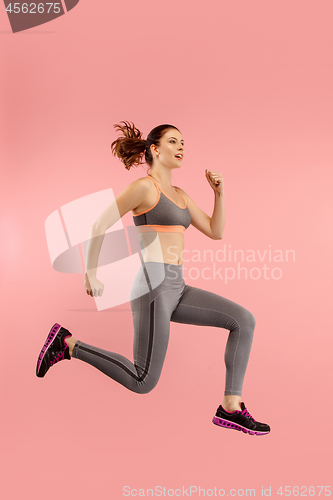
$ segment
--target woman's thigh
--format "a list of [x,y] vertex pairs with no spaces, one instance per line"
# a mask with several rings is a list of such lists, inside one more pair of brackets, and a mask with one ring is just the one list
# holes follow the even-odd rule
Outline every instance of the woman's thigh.
[[131,305],[133,318],[134,334],[133,350],[134,364],[141,378],[150,378],[155,385],[159,378],[163,365],[168,345],[170,328],[170,319],[173,312],[176,307],[181,295],[183,287],[172,287],[165,284],[161,284],[150,292],[140,296],[131,301]]
[[171,317],[171,321],[181,323],[203,326],[210,326],[224,328],[231,331],[240,328],[240,326],[245,324],[249,327],[253,329],[255,325],[255,319],[252,313],[242,306],[215,293],[188,285],[185,285],[185,288],[177,307]]

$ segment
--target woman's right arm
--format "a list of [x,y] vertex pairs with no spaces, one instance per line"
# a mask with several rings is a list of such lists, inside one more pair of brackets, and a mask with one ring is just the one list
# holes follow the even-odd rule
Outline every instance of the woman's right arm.
[[122,192],[103,212],[95,222],[92,227],[87,247],[85,274],[85,288],[88,295],[95,296],[101,296],[103,292],[103,284],[97,280],[96,275],[98,264],[98,260],[102,244],[105,236],[105,232],[129,211],[134,209],[140,205],[144,199],[150,187],[144,178],[140,178],[133,182],[127,187]]

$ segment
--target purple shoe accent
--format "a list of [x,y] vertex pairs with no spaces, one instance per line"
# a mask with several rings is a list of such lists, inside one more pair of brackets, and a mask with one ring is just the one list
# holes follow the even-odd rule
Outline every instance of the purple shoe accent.
[[71,337],[72,335],[68,330],[56,322],[51,329],[48,335],[44,345],[39,355],[37,362],[36,375],[41,378],[45,376],[50,367],[62,360],[66,359],[70,360],[69,347],[65,341],[66,337]]
[[37,373],[39,372],[40,366],[47,350],[51,343],[61,327],[61,325],[56,323],[51,328],[45,343],[41,351],[38,359],[37,368]]
[[[253,431],[246,428],[238,424],[236,424],[230,421],[214,416],[212,422],[216,425],[220,426],[224,428],[238,430],[238,431],[242,431],[247,434],[252,435],[264,435],[269,433],[267,432]],[[234,412],[227,412],[230,413],[236,413]]]
[[52,366],[56,363],[66,358],[64,358],[65,351],[66,349],[62,350],[64,351],[59,352],[59,354],[53,359],[55,360],[50,360],[50,366]]

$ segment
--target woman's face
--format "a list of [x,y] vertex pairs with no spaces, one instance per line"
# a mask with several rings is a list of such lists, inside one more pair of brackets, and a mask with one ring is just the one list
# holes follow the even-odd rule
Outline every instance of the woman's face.
[[174,129],[168,129],[165,133],[160,140],[160,145],[155,148],[155,152],[154,159],[157,152],[158,152],[157,162],[162,164],[170,168],[175,168],[180,167],[184,154],[184,141],[181,134],[178,130]]

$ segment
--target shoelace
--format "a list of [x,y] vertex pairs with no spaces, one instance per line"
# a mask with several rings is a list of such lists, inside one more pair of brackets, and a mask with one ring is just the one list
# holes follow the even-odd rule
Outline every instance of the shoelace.
[[248,418],[254,422],[256,422],[254,418],[251,415],[246,408],[240,413],[243,415]]

